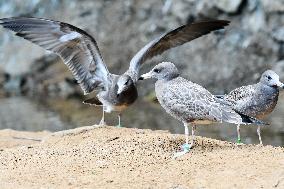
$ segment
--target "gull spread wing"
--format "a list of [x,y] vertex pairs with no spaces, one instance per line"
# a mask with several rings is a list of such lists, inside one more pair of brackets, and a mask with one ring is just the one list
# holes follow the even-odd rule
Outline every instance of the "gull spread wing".
[[80,85],[85,94],[89,93],[98,88],[106,88],[109,82],[109,72],[104,63],[95,39],[84,31],[76,27],[66,23],[46,19],[38,18],[15,17],[13,18],[6,18],[0,19],[0,24],[5,28],[16,32],[16,35],[21,37],[27,40],[59,55],[71,71]]
[[140,67],[146,60],[150,59],[155,56],[161,54],[167,50],[184,44],[197,38],[216,30],[222,29],[229,24],[229,21],[223,20],[209,20],[205,21],[201,21],[185,25],[184,25],[164,34],[149,43],[145,46],[134,56],[130,62],[130,66],[127,72],[132,78],[136,82],[139,77],[139,71]]

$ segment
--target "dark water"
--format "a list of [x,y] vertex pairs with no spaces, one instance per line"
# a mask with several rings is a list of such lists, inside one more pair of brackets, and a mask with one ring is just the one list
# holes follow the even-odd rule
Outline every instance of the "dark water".
[[[18,130],[37,131],[46,130],[55,131],[96,124],[100,121],[102,113],[101,108],[82,104],[79,99],[46,99],[41,101],[23,97],[0,98],[0,129],[4,129],[9,128]],[[122,124],[126,127],[133,127],[146,129],[163,130],[168,130],[172,133],[184,133],[184,126],[179,122],[172,118],[161,109],[160,105],[144,101],[140,99],[131,107],[125,112],[122,118]],[[282,92],[277,106],[275,110],[267,120],[272,125],[262,128],[262,136],[264,144],[268,144],[276,146],[284,146],[284,96]],[[213,124],[215,125],[203,126],[199,126],[197,134],[203,136],[230,141],[236,141],[236,126],[229,124]],[[255,126],[243,126],[241,129],[242,138],[244,143],[258,143],[258,139]],[[106,114],[106,122],[110,125],[116,125],[118,120],[115,113]]]

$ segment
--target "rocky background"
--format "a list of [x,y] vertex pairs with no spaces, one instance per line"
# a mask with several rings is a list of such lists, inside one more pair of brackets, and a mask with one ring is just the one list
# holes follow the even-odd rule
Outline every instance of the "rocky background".
[[[219,31],[167,52],[161,56],[148,62],[153,62],[145,67],[144,71],[149,70],[155,63],[165,60],[175,62],[181,70],[182,75],[206,87],[214,93],[224,93],[238,86],[251,83],[257,81],[263,71],[269,68],[273,69],[284,78],[284,25],[284,0],[278,0],[160,0],[156,1],[148,0],[119,0],[115,1],[109,0],[32,0],[28,1],[16,0],[1,0],[0,5],[0,17],[27,16],[42,17],[66,22],[82,28],[91,34],[97,41],[105,61],[111,72],[116,73],[122,73],[126,70],[133,55],[148,42],[163,33],[180,25],[202,19],[209,18],[230,20],[232,24],[223,31]],[[65,66],[57,56],[49,54],[40,48],[24,40],[14,36],[10,32],[0,29],[0,78],[1,94],[22,94],[66,97],[82,93]],[[140,84],[141,94],[149,93],[149,89],[153,89],[152,85]]]

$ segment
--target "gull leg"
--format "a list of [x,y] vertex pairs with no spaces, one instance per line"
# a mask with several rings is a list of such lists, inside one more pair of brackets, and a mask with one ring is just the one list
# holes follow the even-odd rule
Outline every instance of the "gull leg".
[[121,126],[122,128],[121,123],[121,118],[122,114],[120,112],[118,115],[118,125],[116,127],[120,128]]
[[100,121],[99,125],[102,126],[106,125],[105,120],[105,108],[103,105],[103,111],[101,112],[103,112],[101,121]]
[[189,140],[189,132],[188,125],[186,124],[184,124],[185,130],[186,144],[188,144]]
[[177,152],[174,154],[173,159],[174,159],[183,155],[189,152],[191,147],[189,144],[189,134],[188,123],[184,123],[185,131],[186,143],[182,145],[182,147],[183,151]]
[[260,145],[264,144],[262,142],[261,133],[260,126],[258,124],[257,132],[259,139]]
[[188,124],[186,123],[184,124],[185,130],[186,143],[184,145],[183,143],[182,149],[185,151],[189,151],[191,147],[191,145],[189,145],[189,133]]
[[190,148],[192,148],[193,147],[195,143],[194,144],[195,140],[194,142],[195,136],[196,125],[194,124],[192,124],[192,135]]
[[240,131],[240,124],[238,124],[237,127],[237,133],[238,137],[237,140],[237,144],[241,144],[241,140]]

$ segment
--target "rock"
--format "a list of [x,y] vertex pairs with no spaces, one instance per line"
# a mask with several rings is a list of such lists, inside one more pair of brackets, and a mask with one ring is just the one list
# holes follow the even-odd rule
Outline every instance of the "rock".
[[281,81],[284,81],[284,60],[281,60],[273,64],[272,69],[273,70],[279,75]]
[[1,88],[4,84],[6,79],[5,78],[5,74],[1,68],[0,69],[0,86]]
[[[16,0],[12,1],[1,1],[0,4],[0,13],[1,17],[6,17],[9,15],[13,15],[16,11],[18,15],[19,14],[25,14],[28,12],[34,12],[34,11],[37,7],[39,4],[41,0],[32,0],[28,2],[30,3],[24,3],[20,1],[22,0]],[[51,4],[53,3],[49,3],[47,4]]]
[[236,13],[239,9],[240,6],[243,1],[244,0],[214,0],[214,3],[216,7],[223,11],[227,13]]
[[261,0],[262,6],[265,12],[269,13],[278,12],[284,12],[284,0]]
[[21,90],[21,85],[23,80],[23,76],[19,75],[14,76],[9,77],[9,79],[5,82],[3,87],[5,91],[11,94],[16,94],[16,95],[20,94]]
[[192,11],[190,10],[192,6],[189,6],[192,4],[188,3],[185,3],[181,1],[175,1],[172,5],[172,14],[174,15],[179,19],[185,22],[187,19],[189,15]]
[[245,27],[247,27],[250,31],[255,32],[257,32],[261,30],[265,30],[266,29],[265,24],[266,24],[265,19],[264,11],[262,9],[258,8],[252,13],[253,14],[247,16],[243,21],[244,28]]
[[[282,28],[284,17],[280,14],[270,14],[274,11],[279,12],[283,9],[283,1],[269,0],[183,0],[179,1],[171,0],[154,1],[150,0],[139,1],[131,0],[122,1],[84,0],[83,3],[79,0],[70,1],[66,0],[48,2],[44,0],[31,0],[30,5],[21,0],[12,0],[5,3],[0,0],[0,16],[5,17],[23,15],[32,15],[38,17],[44,17],[69,23],[85,30],[96,39],[102,55],[107,66],[112,73],[122,73],[126,70],[133,55],[151,40],[165,32],[188,22],[199,20],[204,18],[221,19],[231,20],[231,25],[221,32],[214,32],[184,45],[171,50],[148,62],[172,61],[178,64],[184,74],[189,75],[191,79],[214,91],[221,91],[228,90],[243,84],[244,80],[248,81],[254,73],[261,72],[271,64],[284,57],[284,32]],[[39,95],[68,96],[72,91],[69,87],[73,88],[77,93],[82,94],[80,87],[76,84],[65,83],[67,78],[75,79],[62,62],[52,58],[45,58],[35,61],[46,53],[41,48],[15,36],[0,27],[0,72],[7,73],[13,82],[6,85],[7,79],[0,76],[0,85],[10,88],[21,87],[20,83],[28,75],[26,85],[27,90]],[[152,89],[152,85],[142,85],[141,94],[147,94],[148,89]],[[151,69],[154,64],[145,64],[144,71]],[[239,75],[234,75],[237,69]],[[245,5],[243,11],[239,10]],[[216,76],[221,69],[221,73]]]
[[172,0],[165,0],[164,4],[162,8],[162,12],[164,15],[168,13],[172,5]]
[[66,81],[62,81],[57,84],[58,86],[58,88],[60,92],[59,91],[59,96],[63,98],[66,98],[75,93],[75,89],[68,83]]
[[198,16],[212,18],[216,18],[218,16],[219,12],[218,10],[214,5],[213,1],[197,1],[196,9],[196,13]]
[[244,46],[248,52],[253,53],[261,57],[267,57],[269,56],[274,59],[271,59],[272,63],[277,58],[280,46],[272,39],[267,36],[266,34],[262,33],[257,33],[259,34],[254,34],[254,35],[249,37],[244,43]]
[[230,33],[225,36],[224,40],[222,40],[219,44],[220,47],[225,49],[229,52],[235,51],[238,48],[242,48],[244,40],[246,37],[245,32],[240,32],[242,31],[238,30],[234,32],[232,32]]
[[272,32],[272,37],[276,40],[280,42],[284,42],[284,27],[279,27],[281,28],[278,28]]
[[249,0],[248,2],[247,0],[248,6],[248,10],[251,12],[255,10],[259,5],[260,4],[260,0]]

